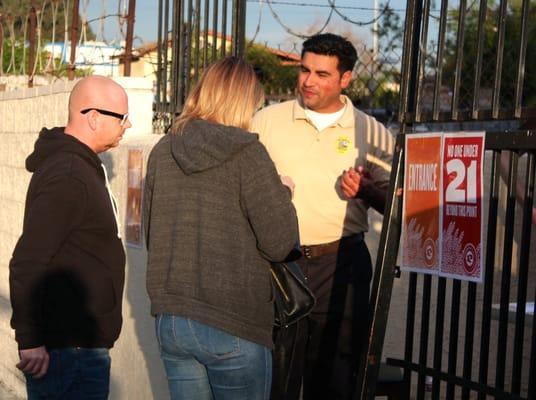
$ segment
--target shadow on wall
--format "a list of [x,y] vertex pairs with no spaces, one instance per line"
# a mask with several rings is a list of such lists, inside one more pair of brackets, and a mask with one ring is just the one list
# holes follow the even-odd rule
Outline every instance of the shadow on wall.
[[[108,176],[109,181],[112,181],[115,175],[114,170],[114,164],[113,159],[109,153],[104,152],[99,154],[99,157],[104,165],[106,169]],[[120,386],[112,373],[110,375],[110,393],[120,392]],[[114,365],[114,361],[112,356],[112,366]]]
[[103,152],[98,155],[105,167],[107,172],[109,181],[111,182],[115,176],[114,161],[113,157],[111,156],[113,155],[108,152]]
[[[127,264],[129,267],[125,291],[125,297],[131,305],[131,316],[134,326],[134,331],[144,358],[148,366],[147,371],[153,399],[160,399],[165,395],[167,399],[167,382],[165,378],[165,374],[160,357],[155,331],[155,322],[154,318],[150,313],[150,303],[146,289],[146,279],[147,253],[145,245],[145,239],[141,232],[141,246],[126,244],[127,260]],[[125,215],[124,222],[127,227],[127,216]],[[141,187],[143,187],[144,181],[142,181]],[[141,225],[139,230],[143,232]]]
[[[154,318],[150,315],[149,308],[149,301],[147,297],[145,286],[145,274],[146,256],[142,257],[135,253],[141,253],[141,250],[131,249],[127,248],[127,257],[129,266],[134,266],[140,270],[135,272],[131,270],[126,285],[126,291],[125,296],[128,302],[133,306],[131,310],[131,317],[134,323],[134,331],[139,343],[140,348],[148,366],[147,371],[152,394],[154,399],[161,398],[162,390],[167,393],[167,384],[165,379],[165,375],[158,351],[158,347],[154,327]],[[160,387],[160,391],[155,389]],[[147,307],[141,307],[142,304]]]
[[[147,255],[143,236],[141,243],[134,245],[127,243],[127,238],[123,236],[123,241],[127,258],[124,293],[123,326],[117,356],[116,370],[117,378],[111,381],[111,398],[122,398],[140,396],[137,398],[158,399],[167,398],[167,383],[157,344],[154,326],[154,319],[150,314],[150,304],[146,289],[145,280],[147,260]],[[115,171],[114,152],[100,154],[101,158],[107,169],[110,182],[114,178],[122,178],[123,172]],[[118,196],[119,210],[126,210],[129,198]],[[121,152],[120,159],[128,160],[129,147],[125,147],[118,150]],[[128,226],[127,215],[126,211],[121,221],[124,228]],[[128,177],[123,186],[127,189],[123,192],[128,194]],[[145,386],[141,387],[146,381],[149,387]],[[129,367],[129,372],[122,370]],[[121,366],[118,368],[119,358]],[[126,162],[123,167],[127,168]],[[135,367],[132,363],[136,363]],[[135,388],[139,388],[140,392]]]

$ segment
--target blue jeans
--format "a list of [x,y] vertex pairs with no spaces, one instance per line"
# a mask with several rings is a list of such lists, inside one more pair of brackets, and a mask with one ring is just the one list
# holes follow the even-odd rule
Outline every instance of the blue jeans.
[[156,332],[160,347],[161,355],[167,376],[171,400],[269,400],[272,370],[271,350],[266,347],[229,334],[218,329],[184,317],[169,315],[158,315],[156,319]]
[[49,351],[50,360],[46,375],[42,378],[36,379],[26,374],[26,381],[28,400],[104,400],[108,398],[111,359],[107,348],[62,348]]

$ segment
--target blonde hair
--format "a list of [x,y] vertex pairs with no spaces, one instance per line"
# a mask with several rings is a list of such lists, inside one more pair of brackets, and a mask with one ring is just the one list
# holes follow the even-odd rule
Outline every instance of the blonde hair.
[[251,120],[256,109],[261,106],[264,100],[264,94],[262,86],[258,80],[252,67],[239,57],[226,57],[215,62],[204,71],[200,80],[187,97],[182,113],[176,118],[171,128],[171,133],[180,134],[187,122],[196,119],[201,119],[225,125],[234,126],[247,130],[250,126]]

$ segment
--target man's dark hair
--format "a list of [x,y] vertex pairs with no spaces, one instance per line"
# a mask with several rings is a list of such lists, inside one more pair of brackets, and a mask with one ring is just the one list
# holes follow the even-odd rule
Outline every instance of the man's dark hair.
[[325,33],[312,36],[303,43],[301,57],[303,58],[304,54],[308,52],[320,55],[335,56],[338,60],[337,68],[341,74],[347,71],[352,71],[357,60],[357,53],[355,47],[346,39],[338,35],[329,33]]

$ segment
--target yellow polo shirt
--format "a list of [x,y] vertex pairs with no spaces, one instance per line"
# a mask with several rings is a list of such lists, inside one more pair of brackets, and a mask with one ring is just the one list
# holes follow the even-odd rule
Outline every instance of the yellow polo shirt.
[[342,173],[350,167],[362,165],[369,171],[376,185],[382,188],[388,187],[394,140],[389,131],[373,118],[354,108],[349,98],[342,95],[341,99],[347,105],[344,113],[337,122],[321,131],[317,130],[307,117],[304,109],[298,100],[289,101],[264,108],[255,115],[252,126],[252,131],[258,133],[261,141],[266,147],[275,164],[279,174],[291,177],[296,185],[293,200],[298,216],[301,245],[311,245],[331,242],[355,233],[368,231],[368,203],[358,199],[345,200],[340,189],[340,178]]

